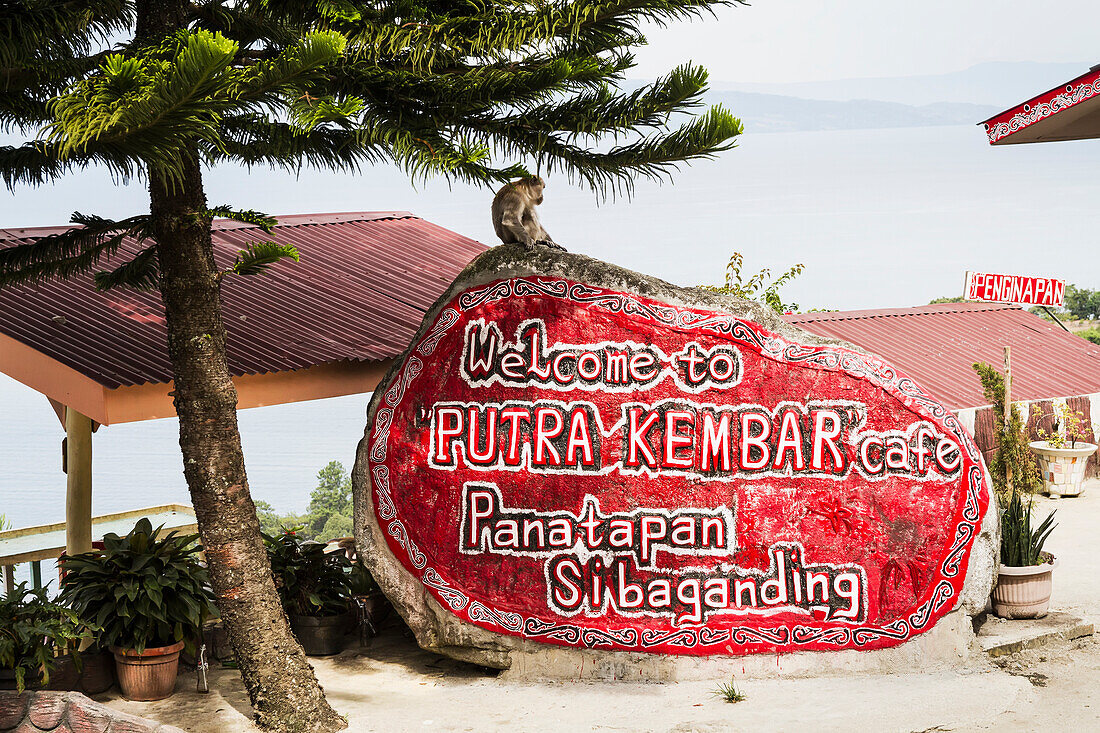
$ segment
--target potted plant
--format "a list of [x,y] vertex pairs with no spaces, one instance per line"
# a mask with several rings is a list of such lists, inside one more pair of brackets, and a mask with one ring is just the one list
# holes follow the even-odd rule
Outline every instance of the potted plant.
[[[0,689],[15,689],[20,692],[27,688],[79,689],[79,674],[83,671],[80,646],[91,643],[93,628],[82,622],[80,616],[73,610],[49,599],[46,588],[29,589],[25,582],[16,585],[13,590],[0,600]],[[100,692],[110,686],[110,678],[105,686]]]
[[1086,433],[1084,417],[1080,411],[1071,410],[1066,404],[1055,404],[1052,413],[1041,414],[1038,404],[1032,407],[1032,415],[1041,418],[1051,414],[1055,419],[1050,433],[1041,427],[1036,431],[1041,439],[1028,445],[1038,458],[1045,492],[1053,498],[1081,495],[1087,459],[1097,450],[1097,445],[1083,441],[1083,437]]
[[1001,517],[1001,561],[997,583],[992,592],[993,611],[997,616],[1010,619],[1041,618],[1047,614],[1052,588],[1052,571],[1058,564],[1052,553],[1043,551],[1043,546],[1055,526],[1053,520],[1055,512],[1051,512],[1037,527],[1032,527],[1033,495],[1025,504],[1020,491],[1013,490],[1009,497]]
[[1046,614],[1052,587],[1052,571],[1056,564],[1054,557],[1042,549],[1053,527],[1053,512],[1036,527],[1032,526],[1033,497],[1041,485],[1039,472],[1028,448],[1023,421],[1014,404],[1007,412],[1004,379],[990,364],[976,362],[973,366],[981,382],[984,395],[991,402],[997,445],[988,463],[996,499],[1002,510],[1000,517],[1001,530],[999,575],[991,595],[994,614],[1006,618],[1037,618]]
[[337,654],[342,650],[344,636],[351,622],[351,590],[348,572],[349,562],[344,552],[326,552],[326,544],[301,538],[296,529],[289,529],[276,536],[263,534],[276,586],[291,627],[308,656],[323,656]]
[[180,652],[185,648],[192,649],[205,620],[214,610],[207,572],[198,559],[197,535],[178,535],[173,531],[161,537],[161,528],[153,529],[148,519],[142,518],[124,538],[112,533],[104,536],[104,549],[64,558],[61,599],[82,616],[93,620],[100,629],[99,641],[113,653],[121,692],[129,700],[158,700],[170,696],[174,688]]

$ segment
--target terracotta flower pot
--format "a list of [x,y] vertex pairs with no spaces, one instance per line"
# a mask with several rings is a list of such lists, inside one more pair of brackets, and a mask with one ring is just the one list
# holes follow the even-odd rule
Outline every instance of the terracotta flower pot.
[[130,700],[141,701],[150,701],[168,698],[174,690],[180,653],[185,643],[181,641],[169,646],[154,648],[147,648],[142,652],[114,647],[110,649],[114,655],[119,686],[124,697]]
[[1052,590],[1052,571],[1057,565],[1057,560],[1053,559],[1049,563],[1033,566],[1019,567],[1000,565],[997,584],[991,594],[994,615],[1008,619],[1022,619],[1043,618],[1047,613]]
[[1035,441],[1028,444],[1038,459],[1044,483],[1044,492],[1055,498],[1062,496],[1078,496],[1082,491],[1086,464],[1089,458],[1097,449],[1097,445],[1078,441],[1076,445],[1068,444],[1060,448],[1053,447],[1046,441]]

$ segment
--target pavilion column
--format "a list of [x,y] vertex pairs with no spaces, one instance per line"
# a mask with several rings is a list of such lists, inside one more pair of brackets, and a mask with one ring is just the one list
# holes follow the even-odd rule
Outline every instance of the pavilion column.
[[68,407],[65,412],[67,485],[66,508],[66,554],[73,555],[92,550],[91,518],[92,514],[92,419]]

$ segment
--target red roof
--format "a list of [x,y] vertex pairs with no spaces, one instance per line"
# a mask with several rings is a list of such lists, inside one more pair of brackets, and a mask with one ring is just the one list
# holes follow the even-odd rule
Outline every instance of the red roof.
[[952,410],[988,404],[981,391],[979,380],[970,365],[982,360],[1003,369],[1003,346],[1010,346],[1013,372],[1012,399],[1030,400],[1100,393],[1100,347],[1072,334],[1017,306],[985,303],[952,303],[893,309],[812,313],[784,317],[790,323],[815,334],[846,340],[880,356],[908,374]]
[[991,145],[1083,139],[1100,137],[1100,65],[1074,79],[990,118],[983,123]]
[[[226,277],[222,287],[229,370],[235,376],[289,370],[342,361],[370,361],[394,358],[409,344],[426,311],[472,258],[484,251],[486,246],[403,211],[279,216],[274,240],[299,248],[301,262],[280,261],[262,276]],[[0,290],[0,331],[110,388],[147,383],[168,383],[171,379],[163,311],[159,293],[130,290],[96,291],[89,275],[67,280]],[[219,267],[228,268],[241,248],[268,235],[254,226],[218,219],[213,226],[214,257]],[[69,227],[0,229],[0,248],[31,241]],[[143,246],[128,239],[111,262],[119,264]]]

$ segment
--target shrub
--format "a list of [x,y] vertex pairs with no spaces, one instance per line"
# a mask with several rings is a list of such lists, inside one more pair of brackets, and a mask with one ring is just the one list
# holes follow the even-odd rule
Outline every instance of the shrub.
[[1077,332],[1077,335],[1091,342],[1092,343],[1100,345],[1100,328],[1093,327]]
[[309,616],[329,616],[343,614],[350,608],[351,592],[347,570],[350,564],[344,552],[325,553],[325,544],[310,540],[305,540],[294,530],[287,530],[277,536],[263,535],[277,590],[285,610],[289,614]]
[[981,381],[984,396],[992,403],[995,432],[998,442],[997,448],[988,464],[995,490],[1002,501],[1009,496],[1007,473],[1011,467],[1013,487],[1029,494],[1033,493],[1041,487],[1041,476],[1032,456],[1025,433],[1023,421],[1015,407],[1010,411],[1008,427],[1006,431],[1004,417],[1005,393],[1003,376],[987,363],[974,363],[973,368]]
[[215,612],[206,569],[198,561],[197,535],[182,536],[172,532],[160,537],[161,528],[153,529],[148,519],[142,518],[124,538],[112,533],[104,537],[104,549],[64,558],[61,600],[69,604],[83,617],[93,620],[101,629],[99,640],[102,645],[142,651],[148,647],[166,646],[183,640],[191,650],[205,620]]
[[28,681],[48,684],[56,656],[66,653],[71,653],[79,670],[79,647],[81,643],[92,641],[94,628],[82,622],[80,617],[74,610],[49,600],[46,589],[28,589],[26,582],[16,585],[11,593],[0,599],[0,667],[14,670],[17,689],[21,693]]

